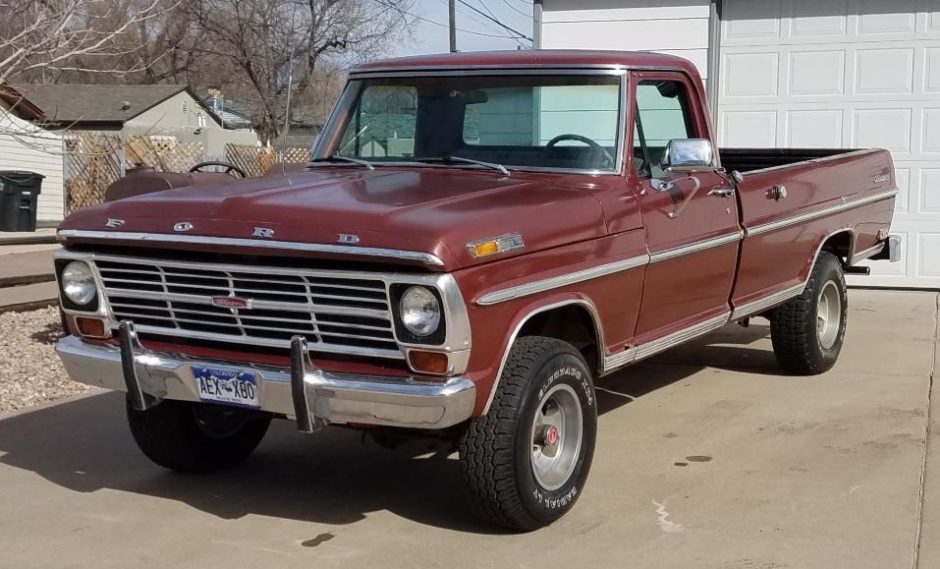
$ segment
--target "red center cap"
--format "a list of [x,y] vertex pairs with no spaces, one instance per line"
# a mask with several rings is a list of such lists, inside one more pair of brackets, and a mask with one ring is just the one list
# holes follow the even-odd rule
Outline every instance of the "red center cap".
[[546,445],[554,445],[558,442],[559,436],[557,428],[553,426],[551,426],[546,429],[544,437]]

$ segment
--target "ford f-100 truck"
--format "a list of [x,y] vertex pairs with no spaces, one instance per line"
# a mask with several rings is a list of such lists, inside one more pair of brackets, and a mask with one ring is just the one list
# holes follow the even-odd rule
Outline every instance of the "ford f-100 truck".
[[891,156],[886,150],[717,149],[702,86],[692,63],[658,54],[591,51],[521,51],[413,57],[374,62],[355,68],[306,165],[244,180],[234,165],[223,165],[229,176],[199,164],[189,175],[140,171],[110,187],[107,202],[72,213],[57,231],[63,246],[55,261],[67,334],[56,347],[71,379],[125,392],[130,429],[142,452],[159,465],[187,473],[234,465],[252,453],[273,418],[291,419],[305,433],[336,424],[383,434],[432,433],[454,441],[474,509],[499,525],[526,530],[549,524],[570,510],[585,487],[596,443],[596,383],[611,372],[738,320],[769,318],[773,349],[782,368],[794,374],[819,374],[834,366],[846,336],[846,273],[866,273],[865,259],[895,259],[901,241],[888,233],[897,192]]

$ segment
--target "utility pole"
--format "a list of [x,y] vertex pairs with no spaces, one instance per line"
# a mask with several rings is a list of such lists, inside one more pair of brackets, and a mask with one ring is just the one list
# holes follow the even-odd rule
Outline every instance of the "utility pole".
[[456,35],[456,0],[449,0],[449,27],[450,49],[451,53],[457,52]]

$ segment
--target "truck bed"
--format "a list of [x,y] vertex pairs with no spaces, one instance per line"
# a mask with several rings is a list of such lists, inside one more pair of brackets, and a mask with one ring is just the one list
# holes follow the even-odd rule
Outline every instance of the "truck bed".
[[723,167],[729,172],[738,171],[743,173],[751,171],[787,165],[810,160],[824,158],[840,154],[846,154],[856,151],[849,149],[788,149],[766,148],[720,148],[719,153]]

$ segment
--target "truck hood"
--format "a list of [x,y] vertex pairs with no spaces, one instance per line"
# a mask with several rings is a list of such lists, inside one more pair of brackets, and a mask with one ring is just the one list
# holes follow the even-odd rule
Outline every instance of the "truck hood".
[[[273,241],[331,246],[344,242],[348,245],[336,251],[314,247],[304,255],[377,260],[356,251],[372,249],[398,250],[432,255],[444,262],[428,268],[449,270],[598,237],[606,233],[602,207],[585,188],[558,185],[560,178],[517,173],[505,178],[495,172],[436,168],[392,169],[325,168],[297,173],[209,186],[192,186],[136,196],[83,209],[68,217],[59,228],[71,243],[106,241],[113,244],[125,234],[129,246],[166,246],[175,235],[185,242],[169,246],[225,253],[244,248],[226,239],[271,241],[269,249],[251,250],[252,254],[282,255]],[[525,248],[484,258],[472,258],[467,249],[468,243],[509,233],[522,234]],[[258,227],[274,230],[270,239],[253,236]],[[158,234],[158,240],[141,239],[141,234]],[[421,262],[410,257],[393,262]],[[192,226],[183,232],[173,230]],[[224,238],[215,244],[211,238]]]

